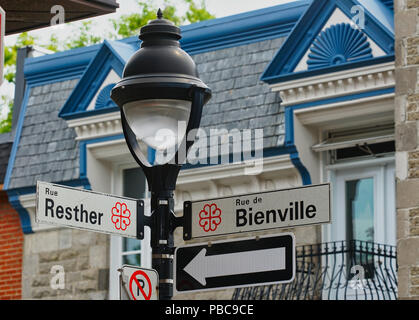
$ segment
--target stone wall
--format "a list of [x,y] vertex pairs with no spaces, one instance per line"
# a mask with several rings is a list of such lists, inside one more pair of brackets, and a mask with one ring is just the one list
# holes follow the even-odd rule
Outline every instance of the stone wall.
[[[97,233],[72,229],[57,229],[25,235],[22,283],[22,299],[72,299],[87,300],[96,299],[101,300],[107,298],[109,283],[109,236]],[[60,275],[64,276],[63,287],[60,288]],[[61,270],[65,273],[60,274]]]
[[395,0],[396,56],[396,149],[397,195],[398,264],[399,299],[419,299],[419,148],[418,144],[419,122],[419,88],[417,83],[419,67],[419,30],[418,26],[419,6],[419,0]]

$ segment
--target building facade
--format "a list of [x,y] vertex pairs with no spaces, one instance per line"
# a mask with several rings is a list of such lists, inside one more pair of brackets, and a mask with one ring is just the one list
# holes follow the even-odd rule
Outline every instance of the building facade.
[[[198,148],[180,173],[175,194],[175,212],[182,216],[183,202],[254,193],[329,182],[332,188],[332,224],[253,233],[253,236],[290,231],[295,234],[297,246],[297,276],[290,285],[175,295],[174,299],[396,299],[406,282],[415,277],[418,254],[412,256],[407,265],[397,265],[396,257],[403,257],[405,246],[395,222],[415,221],[414,210],[407,211],[396,194],[396,175],[398,191],[402,186],[400,159],[413,159],[409,149],[396,149],[396,139],[406,136],[397,129],[399,120],[395,101],[410,101],[396,87],[394,7],[391,1],[369,0],[300,1],[182,27],[181,47],[195,59],[201,79],[213,90],[213,97],[204,108],[201,125],[205,134],[198,142],[206,147]],[[125,63],[139,47],[138,39],[134,37],[26,60],[24,73],[27,84],[6,174],[4,187],[13,206],[19,214],[24,239],[22,277],[22,299],[119,299],[119,268],[124,264],[152,267],[149,228],[143,241],[35,223],[36,181],[44,181],[147,200],[149,195],[144,176],[128,150],[123,136],[118,107],[110,100],[110,90],[120,80]],[[65,273],[65,288],[58,289],[50,284],[57,266]],[[240,151],[252,149],[248,156],[235,157],[234,135],[240,138]],[[359,267],[363,270],[361,286],[357,288],[352,267]],[[180,227],[176,230],[175,246],[184,244]],[[262,129],[263,139],[256,136]],[[411,281],[409,292],[415,292]],[[221,240],[214,236],[210,241]]]

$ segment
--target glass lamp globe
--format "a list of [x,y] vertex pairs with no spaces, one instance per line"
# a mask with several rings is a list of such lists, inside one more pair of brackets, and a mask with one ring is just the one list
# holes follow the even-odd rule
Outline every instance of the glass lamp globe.
[[129,126],[136,136],[138,140],[145,143],[149,147],[157,151],[163,151],[174,148],[182,142],[186,133],[186,124],[188,123],[191,110],[191,101],[168,99],[150,99],[148,100],[143,100],[126,103],[122,108]]

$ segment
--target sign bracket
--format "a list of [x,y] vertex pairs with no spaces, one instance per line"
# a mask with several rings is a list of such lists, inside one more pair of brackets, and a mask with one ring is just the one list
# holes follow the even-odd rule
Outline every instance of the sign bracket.
[[[179,227],[184,227],[185,229],[184,223],[185,221],[184,216],[179,217],[175,215],[173,211],[169,209],[168,220],[168,228],[170,232],[172,232]],[[150,216],[142,215],[143,226],[147,226],[152,230],[154,230],[153,227],[157,226],[157,217],[159,214],[159,208],[153,210],[151,215]],[[144,233],[144,230],[141,231]]]

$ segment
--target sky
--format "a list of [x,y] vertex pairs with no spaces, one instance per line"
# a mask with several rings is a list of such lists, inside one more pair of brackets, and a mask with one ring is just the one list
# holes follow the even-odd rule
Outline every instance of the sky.
[[[205,0],[207,10],[218,18],[245,12],[295,1],[296,0]],[[114,28],[110,19],[115,19],[124,14],[134,13],[138,10],[137,0],[117,0],[120,6],[115,13],[89,19],[94,21],[93,23],[97,28],[102,26],[101,33],[106,34]],[[31,30],[30,34],[37,37],[40,41],[45,40],[45,42],[49,39],[51,34],[58,31],[63,32],[71,32],[71,27],[67,26],[56,26],[32,31]],[[178,13],[182,14],[187,10],[187,6],[183,0],[168,0],[178,8]],[[5,38],[6,45],[12,45],[16,40],[16,34]],[[164,0],[153,0],[156,5],[164,8]],[[202,0],[195,0],[198,4]]]
[[[295,1],[296,0],[205,0],[207,10],[218,18],[277,5]],[[115,13],[93,18],[88,20],[93,20],[92,27],[96,32],[100,29],[100,35],[106,38],[106,35],[113,30],[111,19],[116,19],[122,15],[132,13],[138,10],[137,0],[117,0],[120,6]],[[59,25],[32,31],[28,33],[35,37],[39,43],[47,43],[52,34],[60,34],[59,38],[65,37],[66,34],[71,34],[73,29],[77,29],[81,22],[77,22],[70,25]],[[0,95],[6,95],[11,98],[14,96],[14,85],[8,83],[4,81],[0,88]],[[183,0],[170,0],[170,3],[174,4],[178,10],[178,14],[181,15],[187,10],[187,6]],[[8,46],[14,45],[17,35],[5,36],[5,45]],[[0,105],[0,119],[6,118],[8,110]],[[153,0],[156,5],[164,8],[164,0]],[[201,0],[197,0],[196,3],[200,3]]]

